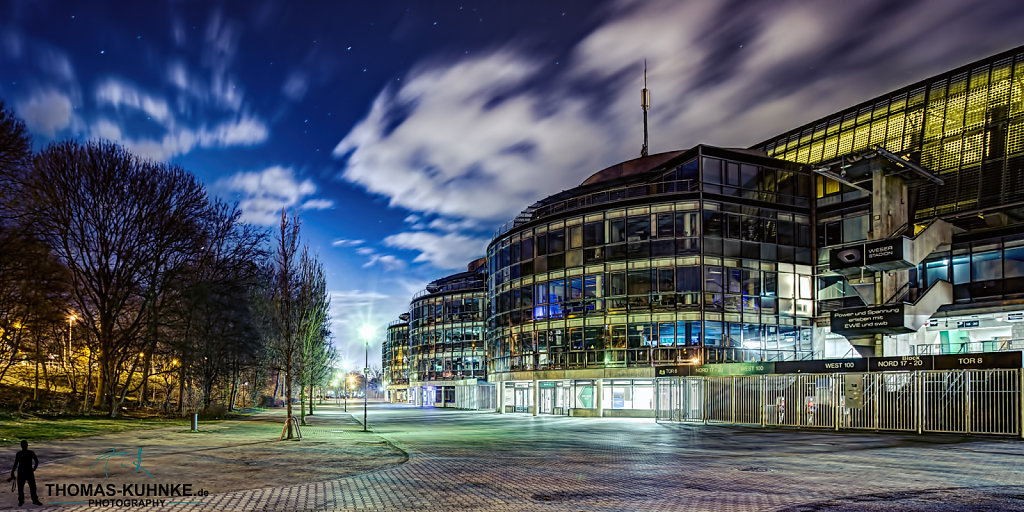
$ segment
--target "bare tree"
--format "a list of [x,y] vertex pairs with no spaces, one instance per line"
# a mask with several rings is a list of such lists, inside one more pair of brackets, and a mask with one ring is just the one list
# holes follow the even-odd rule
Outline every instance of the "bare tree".
[[140,159],[114,144],[103,142],[78,143],[69,141],[48,146],[33,161],[34,171],[26,182],[25,192],[33,226],[72,273],[72,304],[82,314],[84,327],[91,332],[98,363],[100,383],[97,390],[97,403],[105,403],[110,416],[115,417],[142,359],[139,353],[147,347],[141,341],[141,332],[152,309],[150,303],[154,268],[161,268],[169,257],[163,252],[189,246],[193,230],[189,227],[205,204],[205,192],[193,176],[182,169]]
[[287,439],[292,439],[294,435],[292,424],[293,418],[292,403],[294,371],[300,355],[301,342],[299,334],[300,321],[296,309],[296,305],[300,280],[297,257],[299,234],[299,221],[297,216],[287,217],[286,212],[282,209],[276,252],[274,256],[275,276],[275,286],[273,291],[274,319],[275,330],[277,335],[270,346],[277,362],[285,374],[285,394]]
[[330,301],[326,283],[326,279],[322,264],[304,247],[300,258],[299,269],[299,293],[296,308],[299,320],[299,333],[301,337],[299,378],[302,389],[300,393],[300,421],[305,424],[306,404],[309,403],[309,414],[313,414],[313,404],[314,386],[319,385],[332,363],[333,352],[330,345],[328,318]]
[[17,185],[30,163],[31,155],[31,140],[25,129],[24,123],[18,119],[9,111],[5,109],[4,103],[0,100],[0,218],[8,218],[15,212],[10,208],[17,196]]

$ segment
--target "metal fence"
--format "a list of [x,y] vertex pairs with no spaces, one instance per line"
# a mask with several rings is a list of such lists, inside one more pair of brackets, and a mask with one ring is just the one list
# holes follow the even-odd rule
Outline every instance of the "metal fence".
[[1022,419],[1024,371],[1017,369],[990,369],[986,370],[940,370],[909,372],[838,373],[732,376],[663,377],[656,380],[656,420],[666,422],[692,422],[751,425],[766,427],[794,427],[845,430],[875,430],[972,434],[1023,435]]
[[459,409],[480,410],[494,410],[496,407],[496,392],[494,384],[479,383],[472,385],[455,385],[455,400],[454,407]]

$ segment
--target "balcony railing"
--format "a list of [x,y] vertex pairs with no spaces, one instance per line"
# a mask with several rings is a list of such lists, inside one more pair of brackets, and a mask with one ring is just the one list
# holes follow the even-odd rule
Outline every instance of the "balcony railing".
[[1016,339],[1014,340],[991,340],[956,343],[948,345],[932,344],[921,344],[911,347],[912,355],[932,355],[955,354],[967,354],[987,352],[1020,351],[1024,348],[1024,339]]
[[492,240],[499,237],[508,231],[536,219],[550,215],[580,209],[594,205],[641,197],[699,191],[699,182],[695,180],[680,180],[638,184],[603,190],[591,193],[586,193],[570,198],[556,201],[539,206],[535,205],[524,210],[513,219],[506,222],[494,233]]

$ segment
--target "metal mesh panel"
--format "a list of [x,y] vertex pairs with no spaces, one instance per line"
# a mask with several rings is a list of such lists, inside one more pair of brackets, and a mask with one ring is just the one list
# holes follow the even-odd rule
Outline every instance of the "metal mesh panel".
[[803,413],[801,405],[801,379],[796,375],[770,375],[764,377],[765,417],[765,424],[779,426],[801,426]]
[[[1002,370],[951,370],[849,374],[815,374],[668,378],[657,380],[656,417],[658,421],[696,421],[773,426],[1012,435],[1022,434],[1022,369]],[[843,388],[844,379],[859,379],[863,395],[861,407],[849,407]]]
[[718,422],[733,423],[733,377],[707,377],[705,381],[704,391],[706,420],[710,422]]
[[680,389],[679,400],[680,412],[679,417],[681,421],[701,422],[705,421],[704,394],[705,380],[701,377],[687,377],[680,379]]
[[679,382],[679,378],[672,378],[670,379],[662,378],[656,380],[655,384],[656,388],[656,421],[677,421],[679,410],[678,394]]
[[967,393],[967,380],[963,372],[937,371],[920,372],[921,385],[922,429],[931,432],[950,432],[957,433],[966,432],[965,414]]
[[971,433],[999,434],[1017,434],[1020,430],[1020,404],[1019,373],[1015,370],[967,370],[969,391],[968,398],[968,413]]
[[917,403],[915,391],[915,374],[907,372],[897,373],[871,374],[875,381],[873,401],[877,418],[875,428],[883,430],[901,430],[912,431],[917,429]]
[[841,406],[840,424],[841,428],[858,429],[877,429],[878,409],[877,391],[878,387],[878,375],[870,374],[847,374],[843,378],[852,379],[856,378],[860,380],[860,387],[863,391],[863,399],[860,407],[848,407],[844,396],[840,395]]
[[803,387],[805,394],[803,399],[805,426],[814,427],[826,427],[831,428],[835,426],[835,413],[837,390],[837,380],[834,374],[808,374],[801,376],[804,380]]
[[762,380],[761,376],[743,376],[734,378],[734,408],[733,422],[741,424],[755,424],[760,425],[762,422],[761,413],[762,393]]

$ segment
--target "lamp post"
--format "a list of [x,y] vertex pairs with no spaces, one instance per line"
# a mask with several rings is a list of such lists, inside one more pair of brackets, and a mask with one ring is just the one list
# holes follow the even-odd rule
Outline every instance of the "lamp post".
[[373,329],[370,325],[365,325],[360,328],[360,336],[364,341],[364,366],[363,370],[364,386],[364,408],[363,431],[367,433],[367,411],[368,389],[368,378],[369,374],[368,359],[368,349],[370,341],[373,335]]
[[68,315],[68,322],[69,326],[68,331],[68,336],[67,349],[65,355],[67,362],[70,367],[71,362],[72,348],[72,334],[73,324],[77,317],[73,314]]

